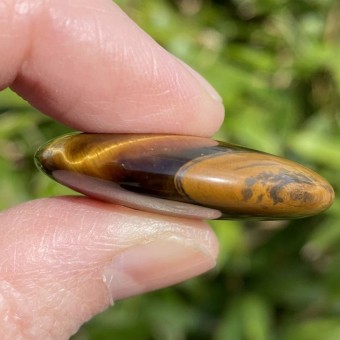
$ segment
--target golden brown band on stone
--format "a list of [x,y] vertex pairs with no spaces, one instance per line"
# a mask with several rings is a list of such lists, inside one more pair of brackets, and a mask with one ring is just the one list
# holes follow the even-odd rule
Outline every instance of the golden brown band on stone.
[[237,219],[286,219],[303,217],[316,214],[328,208],[334,200],[334,192],[329,183],[316,173],[294,162],[268,154],[234,145],[205,138],[189,136],[140,134],[71,134],[57,138],[40,148],[36,155],[36,162],[39,168],[56,180],[78,191],[95,198],[117,203],[138,209],[175,215],[202,218]]

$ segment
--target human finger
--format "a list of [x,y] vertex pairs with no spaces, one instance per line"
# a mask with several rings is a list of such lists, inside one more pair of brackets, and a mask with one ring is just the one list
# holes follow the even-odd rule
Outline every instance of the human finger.
[[117,300],[176,283],[201,273],[214,266],[218,247],[216,239],[210,228],[202,221],[159,216],[93,200],[82,197],[62,197],[31,201],[1,213],[0,266],[1,315],[0,324],[0,332],[1,338],[67,339],[86,321],[94,315],[105,309]]
[[48,0],[12,0],[0,3],[0,50],[6,52],[0,54],[0,89],[9,86],[38,109],[65,124],[79,130],[90,132],[123,132],[168,133],[198,135],[210,135],[218,129],[223,119],[223,106],[217,93],[201,76],[167,52],[137,26],[110,0],[80,0],[70,1]]

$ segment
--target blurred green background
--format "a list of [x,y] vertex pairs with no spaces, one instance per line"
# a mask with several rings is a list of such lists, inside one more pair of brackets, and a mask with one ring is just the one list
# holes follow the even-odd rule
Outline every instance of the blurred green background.
[[[262,0],[207,1],[199,0],[118,0],[118,4],[145,30],[160,44],[204,75],[222,95],[227,111],[225,123],[215,137],[287,157],[311,167],[329,180],[337,192],[340,187],[340,58],[340,3],[335,0]],[[231,221],[212,222],[221,243],[221,252],[216,269],[200,277],[170,288],[122,301],[84,326],[73,339],[163,339],[167,340],[198,339],[230,339],[234,340],[289,339],[297,340],[340,339],[340,206],[338,198],[333,207],[324,214],[311,218],[290,222],[267,222],[247,223]],[[0,186],[0,204],[3,209],[32,198],[71,193],[34,169],[33,157],[35,149],[45,141],[69,130],[37,112],[9,90],[0,93]]]

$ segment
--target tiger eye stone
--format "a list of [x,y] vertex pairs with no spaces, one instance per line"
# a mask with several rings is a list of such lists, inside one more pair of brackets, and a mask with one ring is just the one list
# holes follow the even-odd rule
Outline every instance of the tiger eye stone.
[[71,134],[57,138],[43,146],[36,153],[36,163],[40,169],[59,182],[89,196],[99,199],[120,204],[137,209],[196,218],[211,219],[261,219],[265,220],[298,218],[317,214],[327,209],[334,201],[334,191],[327,181],[314,172],[296,163],[279,157],[242,147],[205,138],[189,136],[140,134]]

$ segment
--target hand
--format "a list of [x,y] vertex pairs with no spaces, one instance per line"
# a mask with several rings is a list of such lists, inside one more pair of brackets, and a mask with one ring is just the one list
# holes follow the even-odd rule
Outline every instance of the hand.
[[[0,2],[0,89],[10,87],[42,112],[76,129],[89,132],[173,133],[209,136],[217,130],[223,118],[223,107],[217,94],[199,75],[160,47],[109,0],[41,1],[31,0],[13,1]],[[101,202],[84,197],[59,197],[41,199],[25,203],[1,213],[0,266],[0,314],[0,336],[7,339],[22,338],[46,339],[67,338],[85,322],[117,300],[176,283],[201,273],[214,266],[218,248],[215,236],[205,222],[156,215]]]

